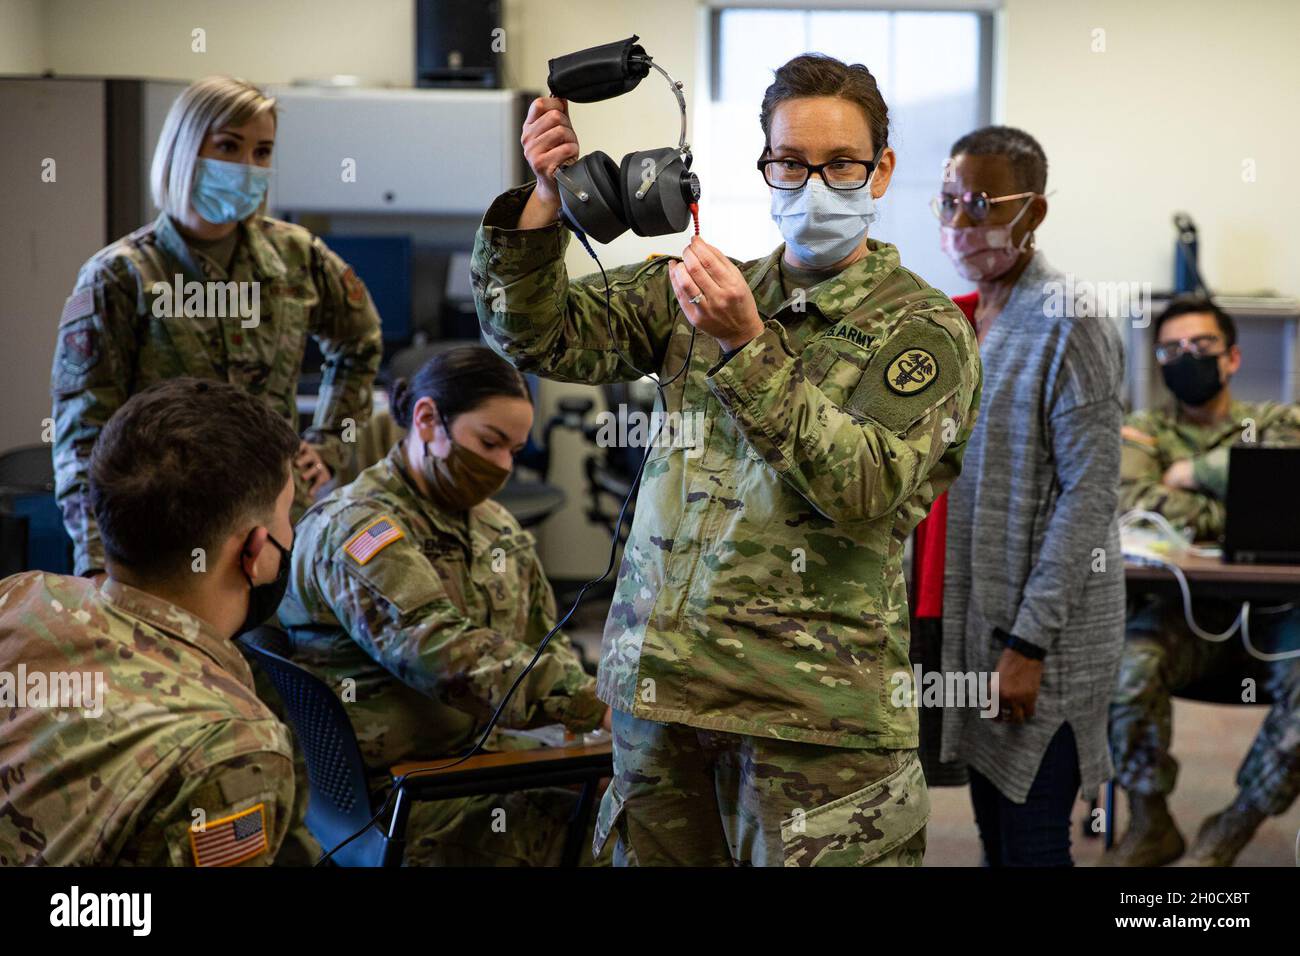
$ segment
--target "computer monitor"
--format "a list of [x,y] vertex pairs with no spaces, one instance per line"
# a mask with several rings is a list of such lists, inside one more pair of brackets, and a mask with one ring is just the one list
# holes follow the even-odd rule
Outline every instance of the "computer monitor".
[[407,235],[360,236],[331,234],[320,237],[327,246],[351,266],[367,287],[381,319],[382,333],[385,343],[403,344],[410,341],[412,330],[411,262],[412,254],[412,239]]

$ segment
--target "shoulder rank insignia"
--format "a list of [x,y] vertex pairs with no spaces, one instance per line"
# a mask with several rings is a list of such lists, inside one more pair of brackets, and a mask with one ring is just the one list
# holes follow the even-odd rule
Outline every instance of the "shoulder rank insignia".
[[364,565],[387,546],[404,537],[404,533],[391,518],[385,516],[379,518],[367,525],[350,539],[344,548],[345,552],[359,564]]

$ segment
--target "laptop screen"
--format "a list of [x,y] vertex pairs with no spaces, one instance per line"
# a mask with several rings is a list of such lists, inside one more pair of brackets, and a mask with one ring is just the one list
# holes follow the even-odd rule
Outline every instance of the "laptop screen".
[[1300,563],[1300,503],[1296,500],[1300,492],[1300,446],[1286,446],[1255,443],[1238,443],[1230,449],[1224,552],[1225,561],[1241,563]]

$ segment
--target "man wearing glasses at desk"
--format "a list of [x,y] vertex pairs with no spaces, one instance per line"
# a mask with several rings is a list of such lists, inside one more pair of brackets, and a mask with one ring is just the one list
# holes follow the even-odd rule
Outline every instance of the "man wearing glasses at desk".
[[[1253,429],[1252,441],[1300,444],[1300,410],[1295,405],[1234,401],[1228,383],[1242,363],[1233,320],[1208,298],[1175,300],[1155,321],[1155,357],[1175,401],[1167,408],[1133,413],[1122,430],[1121,510],[1147,509],[1192,532],[1195,540],[1216,539],[1224,534],[1229,448]],[[1117,780],[1127,791],[1133,819],[1122,840],[1103,857],[1103,865],[1160,866],[1182,857],[1185,844],[1165,803],[1176,779],[1177,763],[1169,753],[1172,736],[1171,696],[1210,673],[1242,673],[1248,660],[1239,642],[1213,643],[1196,638],[1187,627],[1180,601],[1148,596],[1130,610],[1119,684],[1111,708],[1110,735]],[[1267,686],[1274,702],[1237,776],[1238,795],[1230,806],[1203,822],[1188,862],[1204,866],[1229,866],[1267,816],[1285,813],[1300,792],[1300,660],[1269,662]],[[1293,642],[1300,625],[1298,612],[1272,613],[1253,609],[1250,627],[1259,647],[1266,653]],[[1221,632],[1241,610],[1236,602],[1197,600],[1192,615],[1204,627]]]

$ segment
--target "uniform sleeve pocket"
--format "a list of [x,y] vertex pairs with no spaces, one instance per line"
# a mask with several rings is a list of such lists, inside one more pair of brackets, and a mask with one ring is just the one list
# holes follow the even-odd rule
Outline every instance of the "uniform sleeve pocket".
[[900,768],[882,779],[844,797],[782,821],[781,830],[785,867],[883,865],[891,853],[913,837],[926,825],[930,811],[929,797],[919,759],[913,752]]
[[515,533],[503,535],[496,540],[488,552],[486,565],[476,576],[489,595],[493,610],[493,625],[505,615],[517,612],[526,596],[519,593],[518,583],[522,580],[522,567],[529,551],[535,547],[535,539],[529,531],[521,530]]
[[804,376],[806,381],[820,390],[837,408],[844,409],[850,397],[861,382],[868,357],[852,347],[838,348],[822,342],[812,346],[804,356]]
[[404,536],[376,546],[362,539],[363,530],[351,538],[335,557],[333,563],[345,573],[340,580],[344,591],[355,594],[358,582],[376,598],[395,609],[400,620],[445,596],[441,581],[432,566],[410,539]]

